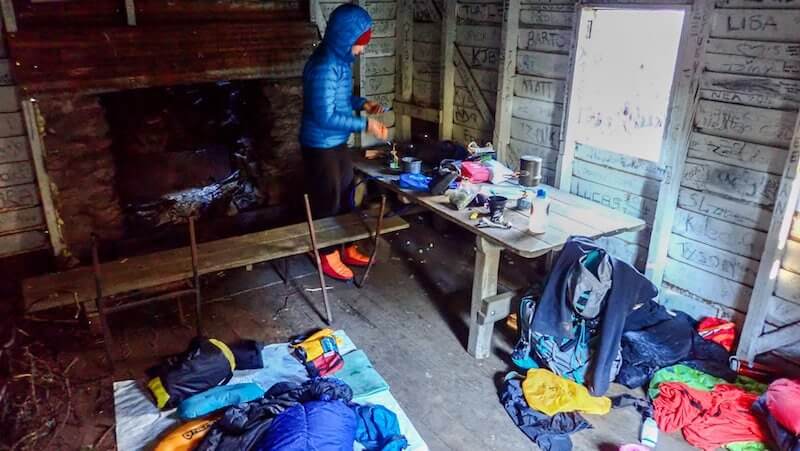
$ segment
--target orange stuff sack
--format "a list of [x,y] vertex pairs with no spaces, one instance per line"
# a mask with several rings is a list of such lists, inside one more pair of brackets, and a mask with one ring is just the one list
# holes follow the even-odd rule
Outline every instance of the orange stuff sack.
[[735,325],[733,322],[724,320],[719,318],[708,317],[699,322],[697,327],[697,331],[703,338],[717,343],[724,347],[729,353],[732,350],[735,339]]
[[190,421],[178,426],[174,429],[168,432],[156,446],[153,451],[190,451],[196,447],[213,425],[220,417],[219,414],[214,416]]

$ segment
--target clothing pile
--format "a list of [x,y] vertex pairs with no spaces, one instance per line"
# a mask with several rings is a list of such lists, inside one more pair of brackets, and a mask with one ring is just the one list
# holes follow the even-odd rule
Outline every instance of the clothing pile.
[[[567,451],[573,448],[569,434],[592,427],[578,412],[569,411],[560,411],[553,399],[545,403],[556,410],[550,410],[551,414],[544,413],[541,409],[536,408],[541,397],[528,390],[527,394],[522,386],[529,380],[512,371],[506,376],[500,397],[505,409],[517,426],[542,449],[546,451]],[[536,374],[532,374],[530,381],[536,380]],[[547,371],[545,370],[529,370],[533,371]]]
[[354,402],[354,388],[361,397],[387,390],[388,386],[360,351],[349,352],[344,358],[338,351],[344,340],[328,328],[307,336],[297,337],[291,341],[292,357],[307,373],[305,381],[299,382],[294,378],[264,386],[256,382],[228,384],[235,369],[255,369],[263,367],[262,346],[250,340],[230,347],[217,339],[195,338],[186,352],[171,358],[149,371],[151,378],[147,385],[152,400],[161,409],[176,408],[182,422],[162,435],[154,449],[158,451],[192,450],[207,451],[238,450],[270,450],[293,451],[308,450],[351,451],[356,443],[368,451],[398,451],[408,448],[408,442],[401,432],[397,415],[386,407],[376,404],[361,404]]
[[[671,312],[661,305],[651,300],[645,303],[628,315],[621,341],[622,351],[622,364],[617,380],[621,384],[633,388],[644,386],[659,369],[679,363],[692,367],[709,374],[731,381],[736,378],[736,373],[729,368],[729,351],[722,345],[712,340],[715,336],[702,336],[699,332],[694,320],[683,312]],[[725,324],[734,325],[730,321]]]
[[[526,378],[510,372],[501,391],[501,401],[516,424],[543,449],[571,449],[568,434],[591,427],[577,412],[604,413],[610,407],[634,405],[647,423],[655,421],[660,429],[668,432],[681,431],[690,444],[708,450],[724,446],[730,449],[763,449],[777,441],[783,451],[797,445],[797,431],[778,421],[768,403],[769,391],[765,385],[739,375],[728,367],[735,336],[734,323],[716,318],[708,318],[698,323],[685,313],[669,311],[655,301],[658,292],[655,286],[633,267],[615,258],[588,237],[570,237],[553,266],[540,296],[526,295],[521,299],[517,318],[519,338],[511,357],[516,366],[529,372]],[[605,394],[612,380],[634,389],[649,384],[648,400],[629,397],[593,398]],[[568,408],[552,409],[542,398],[534,399],[525,388],[540,385],[544,379],[552,387],[540,392],[565,396],[557,405],[568,406],[567,399],[579,403]],[[783,385],[773,389],[775,399],[792,399]]]
[[751,409],[759,394],[766,389],[765,385],[744,377],[737,377],[733,383],[692,368],[686,365],[677,365],[658,370],[653,376],[648,392],[653,404],[654,417],[661,430],[668,432],[681,431],[687,441],[694,446],[706,450],[712,450],[721,447],[732,449],[766,449],[770,439],[769,433]]
[[643,416],[652,416],[651,406],[647,400],[625,394],[613,397],[595,396],[590,395],[586,387],[559,376],[546,369],[530,369],[525,377],[513,371],[506,375],[500,397],[506,411],[518,427],[542,449],[546,451],[568,451],[573,448],[569,434],[593,427],[581,414],[605,415],[613,408],[635,407]]
[[522,299],[518,316],[520,337],[511,357],[515,364],[524,369],[543,367],[580,384],[585,384],[593,395],[603,395],[620,370],[622,364],[621,341],[627,318],[636,306],[654,302],[657,292],[656,287],[633,267],[609,254],[592,240],[585,237],[570,237],[549,274],[542,293],[538,300],[529,295]]

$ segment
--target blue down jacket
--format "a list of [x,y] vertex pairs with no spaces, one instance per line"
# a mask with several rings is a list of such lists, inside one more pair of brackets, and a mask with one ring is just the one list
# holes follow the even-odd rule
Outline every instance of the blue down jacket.
[[304,102],[300,134],[300,141],[303,146],[317,148],[331,148],[346,143],[351,133],[363,131],[366,127],[366,119],[356,115],[355,111],[360,111],[367,99],[353,96],[353,78],[351,66],[354,60],[351,49],[358,37],[372,27],[372,21],[366,10],[353,4],[342,4],[331,13],[324,38],[305,65],[303,76]]

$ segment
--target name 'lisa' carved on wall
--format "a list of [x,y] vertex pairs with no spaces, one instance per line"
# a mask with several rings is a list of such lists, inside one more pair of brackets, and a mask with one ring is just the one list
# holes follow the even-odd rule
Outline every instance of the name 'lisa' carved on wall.
[[750,31],[762,31],[777,30],[779,25],[772,14],[753,14],[755,15],[737,17],[731,16],[727,16],[727,31],[733,31],[747,30]]

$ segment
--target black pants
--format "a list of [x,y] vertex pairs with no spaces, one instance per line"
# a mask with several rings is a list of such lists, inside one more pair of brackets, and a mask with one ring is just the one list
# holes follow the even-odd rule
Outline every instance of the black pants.
[[[334,148],[322,149],[302,146],[302,151],[304,166],[305,192],[309,195],[312,214],[316,220],[349,212],[351,205],[351,198],[353,187],[353,167],[350,152],[345,143]],[[320,250],[325,254],[334,251],[335,247]]]

